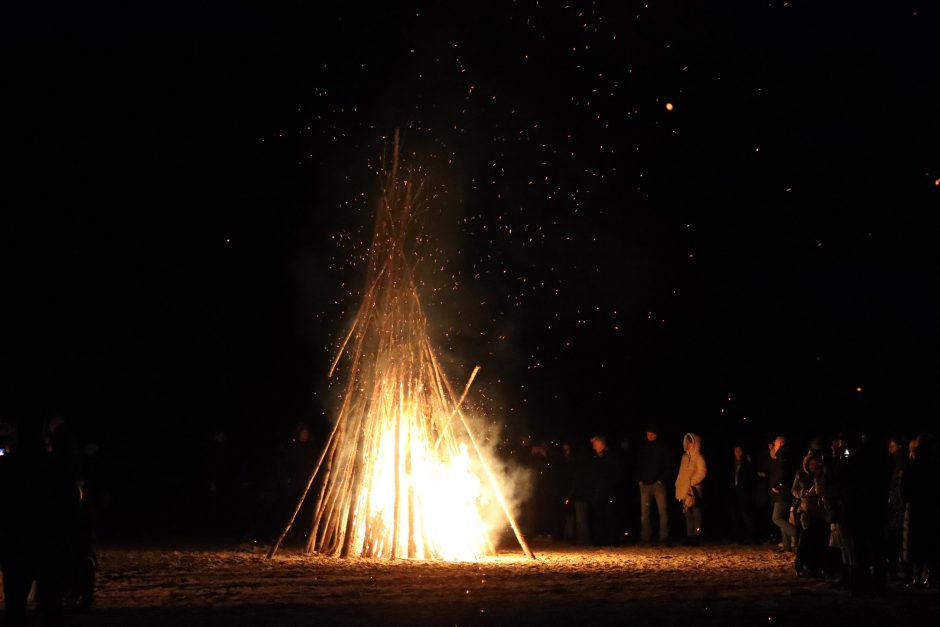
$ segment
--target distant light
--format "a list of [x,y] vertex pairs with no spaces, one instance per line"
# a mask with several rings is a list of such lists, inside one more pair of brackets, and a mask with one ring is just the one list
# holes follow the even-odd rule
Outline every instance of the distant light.
[[671,111],[674,109],[674,105],[670,102],[667,102],[665,106],[665,107],[667,111]]
[[863,388],[861,386],[857,386],[859,387],[856,387],[856,392],[860,393],[863,392]]
[[935,186],[936,186],[940,187],[940,178],[937,178],[934,182]]
[[225,243],[231,243],[231,239],[227,238],[225,239]]

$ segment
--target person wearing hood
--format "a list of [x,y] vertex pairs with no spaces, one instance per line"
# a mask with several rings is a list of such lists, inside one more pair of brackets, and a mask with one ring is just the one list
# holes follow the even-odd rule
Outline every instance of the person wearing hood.
[[802,531],[798,537],[794,567],[796,574],[801,577],[807,572],[817,577],[821,576],[829,533],[820,501],[821,489],[822,463],[818,454],[812,450],[805,456],[800,470],[796,473],[791,488],[791,496],[800,504],[797,513]]
[[695,546],[699,544],[701,534],[702,518],[701,506],[702,492],[702,483],[706,477],[707,469],[705,460],[701,453],[701,439],[697,434],[687,433],[683,439],[683,445],[684,453],[681,460],[678,474],[675,484],[675,498],[682,503],[686,521],[686,544]]

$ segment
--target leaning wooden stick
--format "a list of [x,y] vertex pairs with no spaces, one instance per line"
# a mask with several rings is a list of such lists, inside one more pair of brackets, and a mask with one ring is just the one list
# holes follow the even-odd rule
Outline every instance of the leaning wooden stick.
[[465,429],[480,462],[494,491],[498,502],[508,520],[513,531],[525,555],[532,559],[537,559],[528,545],[508,507],[508,506],[495,478],[484,458],[480,449],[462,413],[458,409],[457,413]]
[[[512,529],[525,555],[534,560],[536,555],[530,549],[511,512],[500,489],[497,481],[486,462],[469,426],[461,411],[456,409],[457,414],[464,428],[490,483],[498,502]],[[443,372],[439,372],[443,381],[452,398],[456,398],[449,382]],[[440,370],[437,359],[428,341],[428,348],[436,369]]]
[[281,544],[292,526],[315,479],[322,463],[339,428],[341,421],[337,421],[326,445],[314,469],[309,478],[302,495],[298,502],[292,515],[289,521],[275,543],[268,552],[267,557],[269,559],[275,555]]
[[467,395],[474,379],[481,368],[478,364],[473,370],[469,379],[460,398],[455,405],[455,410],[450,415],[444,425],[440,428],[441,432],[433,448],[437,451],[445,433],[457,411],[461,406]]

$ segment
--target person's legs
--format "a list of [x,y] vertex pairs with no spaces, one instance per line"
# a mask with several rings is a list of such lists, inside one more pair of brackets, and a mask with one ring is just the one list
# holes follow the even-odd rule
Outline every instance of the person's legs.
[[53,546],[44,551],[41,557],[37,574],[37,589],[36,596],[37,604],[41,612],[44,627],[57,627],[63,624],[64,618],[63,609],[63,601],[70,565],[68,561],[70,553],[68,546]]
[[666,493],[666,486],[660,482],[654,485],[654,495],[657,506],[659,521],[659,541],[665,543],[668,539],[669,535]]
[[820,577],[827,569],[828,565],[826,559],[827,553],[829,550],[828,542],[829,538],[829,528],[825,521],[821,519],[816,522],[812,528],[812,542],[807,563],[814,576]]
[[793,547],[795,539],[796,529],[788,520],[789,512],[789,504],[785,502],[774,502],[773,507],[772,521],[780,529],[782,536],[782,544],[784,549],[789,549]]
[[618,504],[616,500],[614,501],[604,501],[604,510],[605,524],[603,544],[606,545],[619,546],[622,542],[623,537],[620,522]]
[[701,533],[702,517],[701,507],[697,506],[685,509],[686,529],[686,543],[695,546],[699,543]]
[[886,530],[885,541],[886,567],[886,575],[892,579],[899,579],[901,574],[901,553],[902,551],[901,530],[899,526],[895,524]]
[[756,540],[756,531],[754,518],[754,514],[749,501],[745,498],[738,498],[738,507],[740,518],[742,523],[743,541],[750,544]]
[[575,542],[579,545],[586,545],[590,544],[590,533],[588,513],[588,505],[586,501],[578,500],[574,502],[575,510]]
[[27,564],[15,559],[4,562],[2,571],[3,577],[4,607],[5,618],[4,625],[26,625],[26,617],[27,601],[33,579]]
[[589,503],[588,515],[590,528],[591,543],[596,546],[608,546],[614,543],[613,531],[615,526],[614,504],[606,499],[598,498]]
[[655,485],[649,485],[641,483],[639,487],[640,489],[641,528],[641,540],[646,543],[650,542],[652,534],[650,516],[650,507],[653,496]]

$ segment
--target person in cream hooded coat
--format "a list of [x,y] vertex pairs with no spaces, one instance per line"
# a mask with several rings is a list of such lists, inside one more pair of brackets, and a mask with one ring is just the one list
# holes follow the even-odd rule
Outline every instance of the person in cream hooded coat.
[[679,471],[675,484],[675,495],[677,500],[683,503],[683,509],[686,518],[687,538],[687,544],[697,545],[701,534],[702,518],[701,506],[702,490],[702,485],[707,473],[707,469],[705,460],[701,453],[701,440],[699,436],[693,433],[687,433],[683,439],[684,454],[681,459]]

